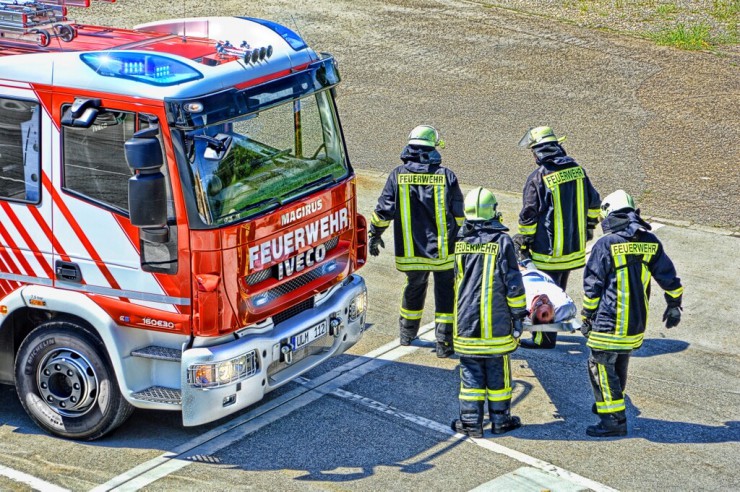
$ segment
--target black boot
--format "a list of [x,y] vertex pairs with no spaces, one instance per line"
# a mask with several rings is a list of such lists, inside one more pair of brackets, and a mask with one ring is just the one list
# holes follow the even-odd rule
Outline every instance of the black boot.
[[482,424],[467,424],[463,423],[461,419],[457,419],[452,421],[451,425],[451,429],[456,432],[460,433],[472,438],[483,438],[483,431]]
[[531,349],[551,349],[555,348],[555,343],[549,343],[543,339],[543,343],[539,344],[535,343],[534,339],[520,339],[520,346],[524,348]]
[[400,316],[399,321],[400,341],[400,345],[405,346],[410,345],[412,341],[416,338],[418,333],[420,324],[420,320],[409,320]]
[[436,344],[436,356],[439,358],[447,358],[454,355],[454,349],[452,343],[448,342],[439,342],[439,340]]
[[497,412],[493,413],[491,427],[493,434],[502,434],[517,429],[522,425],[519,417],[510,415],[508,410],[504,412]]
[[620,417],[622,418],[609,414],[606,415],[600,415],[601,420],[598,424],[587,427],[586,432],[588,436],[601,438],[606,437],[619,437],[627,435],[627,429],[626,418]]

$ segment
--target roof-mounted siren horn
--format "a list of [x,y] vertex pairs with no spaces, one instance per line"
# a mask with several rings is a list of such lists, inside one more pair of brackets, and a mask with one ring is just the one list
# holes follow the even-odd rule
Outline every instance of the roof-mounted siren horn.
[[244,63],[250,63],[255,64],[258,62],[263,61],[270,58],[273,53],[273,49],[272,45],[264,46],[259,48],[249,49],[249,45],[244,41],[241,46],[247,48],[244,51]]

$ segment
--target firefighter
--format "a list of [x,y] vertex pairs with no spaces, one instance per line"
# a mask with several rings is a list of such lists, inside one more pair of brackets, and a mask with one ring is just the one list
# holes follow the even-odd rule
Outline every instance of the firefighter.
[[[572,158],[567,155],[561,144],[566,137],[557,138],[549,126],[540,126],[527,131],[518,145],[532,149],[537,167],[527,178],[523,192],[523,204],[519,217],[518,235],[513,237],[521,258],[531,258],[537,268],[548,274],[561,289],[565,292],[570,271],[584,266],[586,241],[593,238],[593,230],[598,223],[600,197],[583,168]],[[557,332],[534,332],[532,340],[521,340],[521,345],[526,348],[541,349],[551,349],[556,346]]]
[[487,399],[492,433],[499,434],[513,430],[521,426],[520,418],[510,415],[512,392],[510,355],[517,347],[517,338],[521,335],[523,318],[527,316],[525,291],[516,256],[515,246],[500,218],[495,197],[489,190],[478,187],[466,194],[464,205],[465,221],[459,234],[455,249],[455,321],[453,335],[455,352],[460,355],[460,369],[461,383],[459,396],[460,418],[452,422],[451,429],[472,437],[482,438],[484,406]]
[[630,352],[641,347],[647,322],[651,276],[665,292],[666,309],[662,317],[667,329],[680,324],[683,287],[672,262],[657,237],[650,232],[651,226],[641,218],[631,196],[620,189],[605,198],[601,207],[603,236],[594,245],[584,271],[584,296],[582,316],[582,332],[588,338],[587,344],[591,351],[588,363],[590,379],[596,402],[592,409],[600,418],[600,423],[586,428],[587,435],[595,437],[624,436],[627,432],[624,393]]
[[390,173],[371,220],[369,235],[369,253],[374,256],[379,255],[379,248],[385,246],[381,236],[393,220],[396,268],[406,275],[400,312],[399,324],[401,345],[409,345],[417,335],[420,326],[430,272],[434,275],[436,353],[442,359],[454,354],[452,342],[453,302],[453,248],[458,229],[463,220],[463,198],[456,175],[449,169],[441,165],[441,155],[435,148],[445,148],[436,128],[428,125],[420,125],[412,130],[400,157],[403,163]]

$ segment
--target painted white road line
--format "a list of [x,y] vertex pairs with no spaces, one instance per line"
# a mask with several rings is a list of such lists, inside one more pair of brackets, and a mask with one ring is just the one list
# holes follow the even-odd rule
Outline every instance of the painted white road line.
[[[479,446],[495,453],[503,455],[532,467],[536,468],[571,482],[585,487],[596,492],[617,492],[617,490],[559,467],[555,465],[501,445],[487,439],[472,439],[453,431],[449,425],[436,422],[417,415],[401,411],[391,406],[345,390],[338,388],[332,391],[332,395],[376,411],[399,418],[446,435],[453,436],[458,439],[466,439]],[[329,388],[323,387],[316,390],[323,391]]]
[[[141,464],[93,489],[93,492],[137,490],[190,464],[195,457],[214,453],[240,439],[339,388],[392,361],[417,350],[418,346],[400,346],[397,339],[330,371],[295,389],[191,440],[158,457]],[[420,336],[424,336],[428,331],[433,331],[434,324],[430,323],[420,329]]]
[[0,465],[0,475],[16,482],[22,483],[32,488],[32,489],[47,492],[69,492],[69,490],[55,485],[22,472]]

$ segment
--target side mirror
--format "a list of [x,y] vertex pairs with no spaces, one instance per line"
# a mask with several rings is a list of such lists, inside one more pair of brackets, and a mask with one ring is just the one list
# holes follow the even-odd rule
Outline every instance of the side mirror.
[[158,137],[159,127],[155,125],[144,130],[137,131],[124,145],[127,164],[135,172],[128,182],[128,190],[129,212],[132,225],[141,228],[165,227],[167,223],[167,211],[166,180],[160,169],[163,163],[162,148]]
[[76,98],[74,102],[70,107],[66,109],[62,117],[61,122],[62,126],[67,126],[83,128],[89,128],[95,120],[100,110],[101,103],[101,99],[92,99]]

